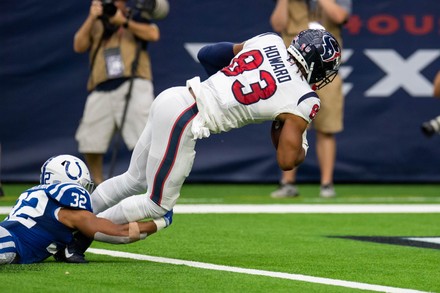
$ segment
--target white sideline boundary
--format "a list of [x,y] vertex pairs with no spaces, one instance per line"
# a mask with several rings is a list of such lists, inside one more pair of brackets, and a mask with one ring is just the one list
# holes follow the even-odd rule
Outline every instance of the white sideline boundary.
[[126,258],[130,259],[176,265],[182,265],[196,268],[220,271],[254,275],[298,281],[335,286],[380,292],[395,293],[426,293],[425,291],[421,291],[410,289],[401,288],[370,284],[334,279],[287,273],[244,268],[221,265],[192,261],[144,255],[124,252],[101,249],[89,248],[87,252],[95,254],[106,255],[114,257]]
[[236,204],[198,204],[194,205],[186,204],[182,204],[174,206],[174,212],[177,214],[194,214],[217,213],[332,213],[336,214],[345,213],[440,213],[440,204]]
[[[206,214],[217,213],[221,214],[238,213],[267,213],[271,214],[286,213],[296,213],[339,214],[352,213],[356,214],[371,213],[440,213],[440,204],[177,204],[174,208],[175,214]],[[13,207],[0,207],[0,214],[8,214]]]

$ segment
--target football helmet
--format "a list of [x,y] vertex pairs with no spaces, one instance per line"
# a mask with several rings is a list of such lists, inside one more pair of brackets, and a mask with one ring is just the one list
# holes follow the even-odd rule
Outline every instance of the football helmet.
[[60,155],[49,158],[41,167],[40,184],[72,183],[78,184],[82,186],[90,192],[92,192],[94,188],[94,184],[91,179],[91,176],[89,170],[84,162],[78,158],[74,156],[70,155]]
[[340,66],[341,60],[341,48],[335,37],[327,31],[322,29],[308,29],[299,33],[292,41],[287,50],[293,58],[299,62],[305,71],[306,79],[309,84],[314,85],[314,89],[320,89],[333,80],[336,76]]

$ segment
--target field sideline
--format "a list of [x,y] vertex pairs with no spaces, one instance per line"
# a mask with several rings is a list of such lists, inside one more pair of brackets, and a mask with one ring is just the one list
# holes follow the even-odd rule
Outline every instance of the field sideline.
[[[86,254],[90,263],[86,265],[72,265],[57,263],[51,258],[41,264],[4,266],[0,268],[1,292],[65,292],[65,287],[79,292],[239,292],[440,292],[440,249],[440,226],[440,185],[337,185],[338,198],[323,200],[316,196],[318,185],[300,185],[301,197],[294,199],[273,200],[268,195],[275,185],[228,184],[188,184],[184,188],[175,210],[174,222],[171,227],[138,243],[118,246],[95,242]],[[11,186],[3,185],[7,196],[0,198],[0,213],[4,214],[26,185]]]

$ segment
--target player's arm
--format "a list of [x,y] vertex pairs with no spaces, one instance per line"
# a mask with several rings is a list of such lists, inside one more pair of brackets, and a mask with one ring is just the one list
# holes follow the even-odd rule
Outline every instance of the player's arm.
[[239,44],[236,44],[228,42],[221,42],[210,45],[204,46],[198,53],[197,58],[204,68],[209,77],[226,66],[229,65],[234,56],[243,49],[243,43]]
[[146,238],[147,235],[151,235],[157,231],[157,226],[153,221],[143,222],[133,222],[126,224],[116,224],[106,219],[97,217],[93,213],[83,210],[74,210],[65,208],[61,208],[58,214],[59,221],[68,227],[79,231],[88,237],[99,241],[117,244],[134,242]]
[[148,23],[140,21],[137,19],[129,19],[118,9],[115,15],[109,19],[110,23],[121,26],[126,25],[126,29],[130,30],[132,33],[140,39],[145,41],[156,42],[160,39],[160,31],[157,25],[152,23]]
[[308,124],[302,117],[288,113],[283,113],[278,115],[276,119],[281,121],[283,124],[279,138],[277,150],[277,160],[279,167],[283,170],[291,170],[303,162],[306,154],[306,149],[303,147],[303,143],[308,144],[303,136],[307,128]]

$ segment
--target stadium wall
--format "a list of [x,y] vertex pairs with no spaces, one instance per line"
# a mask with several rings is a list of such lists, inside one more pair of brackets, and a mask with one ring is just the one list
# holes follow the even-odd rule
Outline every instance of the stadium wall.
[[[440,66],[440,17],[437,12],[440,7],[438,1],[420,0],[416,6],[412,0],[374,1],[353,0],[353,16],[344,30],[344,64],[341,70],[346,95],[345,112],[345,131],[337,135],[338,147],[335,182],[440,182],[440,136],[425,138],[420,129],[421,123],[440,115],[440,101],[432,97],[432,81]],[[0,18],[0,103],[1,181],[6,182],[37,181],[40,166],[50,156],[63,153],[79,155],[74,135],[82,113],[87,93],[85,87],[88,74],[88,55],[73,53],[73,35],[88,14],[89,1],[58,1],[54,7],[53,1],[43,0],[38,1],[27,0],[23,1],[3,1]],[[269,17],[275,2],[271,0],[209,1],[169,0],[171,9],[168,18],[157,22],[161,30],[161,42],[148,45],[152,58],[156,94],[171,86],[184,85],[186,80],[196,75],[207,76],[194,58],[198,48],[203,44],[220,41],[240,42],[256,34],[271,31]],[[188,182],[276,182],[280,177],[269,135],[270,124],[264,123],[210,137],[197,143],[197,159]],[[316,133],[309,131],[310,148],[308,157],[298,171],[298,182],[318,182],[319,168],[314,150]],[[123,172],[128,165],[130,154],[124,147],[118,151],[116,174]],[[110,165],[111,149],[106,158],[106,171]]]

